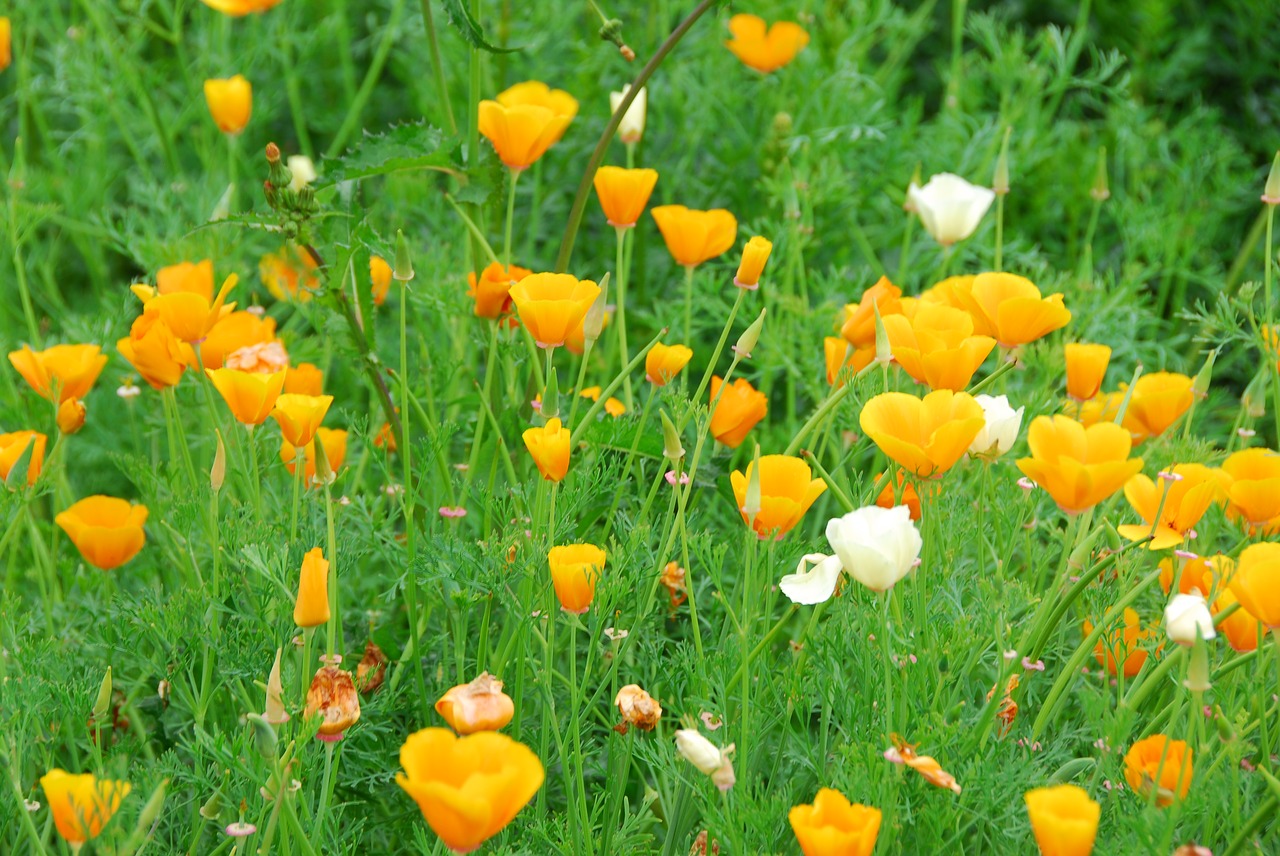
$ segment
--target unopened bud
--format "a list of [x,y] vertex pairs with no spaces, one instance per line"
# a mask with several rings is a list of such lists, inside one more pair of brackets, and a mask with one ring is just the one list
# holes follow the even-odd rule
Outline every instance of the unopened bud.
[[313,439],[314,449],[315,473],[315,483],[319,485],[331,485],[336,479],[328,458],[328,453],[318,435]]
[[1259,419],[1266,415],[1266,404],[1265,400],[1268,383],[1270,376],[1270,367],[1264,367],[1247,386],[1242,398],[1242,404],[1247,415],[1253,419]]
[[60,405],[57,412],[57,422],[60,432],[65,435],[75,434],[83,427],[86,417],[86,405],[78,398],[69,398]]
[[1192,389],[1195,396],[1202,399],[1206,397],[1211,384],[1213,371],[1218,349],[1210,352],[1201,368],[1193,380]]
[[143,841],[148,836],[159,817],[165,800],[167,786],[170,779],[163,779],[154,790],[138,816],[133,837]]
[[598,340],[604,327],[606,315],[606,304],[607,290],[611,274],[607,273],[601,279],[599,283],[600,292],[587,312],[583,323],[584,341],[593,343]]
[[269,166],[274,166],[280,163],[281,157],[281,152],[278,146],[273,142],[269,142],[265,148],[265,156]]
[[995,167],[992,190],[998,195],[1007,195],[1010,188],[1008,150],[1012,127],[1006,127],[1000,151]]
[[627,45],[625,43],[619,47],[619,51],[623,58],[628,62],[633,62],[636,57],[634,50]]
[[760,465],[760,456],[759,445],[756,444],[753,455],[753,460],[749,470],[748,482],[743,505],[741,510],[748,520],[748,524],[754,526],[754,521],[762,509],[762,495]]
[[92,715],[95,722],[100,722],[107,718],[110,711],[112,692],[112,669],[108,667],[101,682],[92,711]]
[[1106,529],[1106,525],[1099,525],[1073,549],[1068,558],[1068,565],[1077,571],[1088,567],[1092,553],[1096,544]]
[[1236,735],[1231,723],[1224,714],[1220,706],[1215,705],[1213,718],[1218,732],[1219,737],[1224,743],[1228,743],[1234,740]]
[[1107,169],[1106,149],[1104,145],[1099,151],[1094,181],[1089,194],[1095,201],[1100,202],[1104,201],[1110,197]]
[[664,456],[674,463],[680,460],[684,455],[685,451],[681,443],[680,437],[675,425],[664,411],[660,411],[664,442]]
[[922,167],[918,162],[910,179],[907,191],[904,198],[903,207],[904,211],[908,213],[916,213],[917,209],[913,199],[912,188],[918,188],[921,186],[922,174]]
[[199,810],[200,816],[211,821],[218,819],[222,810],[224,797],[220,789],[215,788],[212,794]]
[[1209,677],[1208,648],[1197,627],[1196,639],[1191,649],[1187,676],[1183,683],[1185,687],[1193,692],[1204,692],[1211,688]]
[[410,254],[408,243],[401,230],[397,230],[395,252],[395,261],[393,269],[393,277],[398,281],[407,283],[413,279],[415,275]]
[[1270,170],[1262,199],[1266,204],[1274,206],[1280,203],[1280,151],[1277,151]]
[[245,716],[253,729],[255,745],[260,755],[266,760],[275,760],[277,755],[278,739],[274,728],[262,715],[255,713],[250,713]]
[[548,375],[542,399],[540,412],[544,419],[550,420],[559,416],[559,400],[558,377],[554,366]]
[[225,481],[226,469],[226,454],[225,447],[220,430],[215,428],[216,444],[215,454],[210,473],[211,488],[215,493],[219,492]]
[[751,352],[758,342],[761,334],[767,310],[762,308],[759,315],[740,336],[734,348],[739,357],[745,359],[750,358]]
[[266,157],[268,164],[268,182],[277,191],[289,188],[293,181],[293,173],[282,161],[279,148],[273,143],[269,143],[266,150]]
[[891,344],[878,307],[878,301],[872,301],[875,324],[875,362],[882,366],[887,366],[893,359]]

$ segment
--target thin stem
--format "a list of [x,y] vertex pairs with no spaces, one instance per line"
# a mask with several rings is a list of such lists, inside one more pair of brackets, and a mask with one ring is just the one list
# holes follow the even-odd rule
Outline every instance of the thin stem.
[[[626,365],[629,359],[626,322],[626,290],[629,271],[624,251],[630,227],[615,227],[616,247],[615,269],[617,280],[617,337],[619,353],[618,365],[621,367]],[[633,394],[630,376],[628,373],[624,378],[623,388],[625,405],[630,410],[633,406]]]
[[510,168],[510,178],[506,212],[503,259],[505,267],[510,271],[512,260],[512,234],[517,183],[523,170],[518,168]]
[[448,125],[451,133],[456,135],[458,131],[457,123],[452,109],[445,72],[441,57],[436,28],[434,23],[430,0],[421,0],[421,7],[433,70],[436,80],[438,98],[444,104]]
[[683,341],[687,343],[691,341],[692,329],[692,302],[695,267],[690,265],[685,267],[684,292],[684,318]]

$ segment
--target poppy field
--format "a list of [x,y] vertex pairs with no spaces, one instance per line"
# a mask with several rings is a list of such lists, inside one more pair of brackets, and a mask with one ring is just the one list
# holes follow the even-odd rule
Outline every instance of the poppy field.
[[556,854],[1155,854],[1237,856],[1280,852],[1280,331],[1274,220],[1280,201],[1280,24],[1267,3],[812,0],[367,0],[16,0],[0,11],[0,347],[0,854]]

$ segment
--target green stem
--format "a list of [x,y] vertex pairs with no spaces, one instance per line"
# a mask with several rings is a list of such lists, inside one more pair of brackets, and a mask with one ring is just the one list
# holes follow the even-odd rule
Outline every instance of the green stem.
[[[695,411],[697,404],[701,399],[710,382],[734,322],[747,292],[745,289],[737,289],[738,293],[732,308],[713,353],[697,389],[690,401],[694,406],[689,408],[676,423],[677,430],[681,431]],[[728,378],[727,373],[724,380],[727,384]]]
[[404,0],[396,0],[391,12],[391,17],[382,31],[382,35],[368,69],[359,89],[350,104],[342,124],[325,153],[325,157],[334,158],[340,154],[348,138],[358,125],[363,108],[372,94],[388,58],[396,36],[399,31],[399,24],[404,8]]
[[456,120],[452,109],[448,88],[431,7],[431,0],[421,0],[421,8],[428,42],[433,70],[436,79],[438,99],[443,102],[449,127],[451,133],[456,135],[458,131]]
[[512,234],[517,184],[523,170],[518,168],[511,168],[509,172],[510,178],[506,212],[503,259],[505,267],[510,271],[512,260]]
[[[617,337],[619,353],[618,366],[625,366],[629,359],[626,322],[626,292],[628,273],[624,250],[630,227],[615,227],[616,251],[615,268],[617,280]],[[629,411],[633,406],[633,394],[630,376],[628,373],[624,378],[624,402]]]
[[684,318],[683,341],[687,343],[691,341],[692,329],[692,302],[695,267],[690,265],[685,267],[684,292]]

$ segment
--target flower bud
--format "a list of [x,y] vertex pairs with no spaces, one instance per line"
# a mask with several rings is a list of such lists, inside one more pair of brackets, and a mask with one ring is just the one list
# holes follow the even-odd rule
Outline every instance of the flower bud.
[[1024,411],[1023,407],[1014,410],[1010,405],[1006,396],[991,396],[980,394],[974,397],[983,409],[984,424],[970,445],[969,452],[975,456],[993,459],[1001,456],[1008,452],[1016,442],[1019,434]]
[[882,367],[886,367],[893,361],[892,348],[879,308],[879,301],[872,301],[875,326],[875,362]]
[[543,393],[540,412],[544,419],[559,418],[559,394],[557,372],[553,366],[546,380],[546,387]]
[[82,400],[74,398],[67,398],[59,407],[57,413],[57,424],[62,434],[69,435],[77,433],[84,426],[86,415],[86,407]]
[[326,624],[330,618],[328,587],[329,563],[325,558],[320,547],[315,547],[305,555],[300,571],[299,585],[294,610],[294,620],[298,627],[310,628]]
[[[647,107],[647,89],[642,87],[637,93],[621,120],[617,130],[619,139],[625,144],[639,143],[645,130]],[[629,84],[620,92],[610,92],[611,112],[616,113],[630,88]]]
[[262,716],[265,721],[273,725],[279,725],[291,719],[283,701],[280,668],[282,649],[277,648],[273,665],[270,672],[266,688],[266,701],[265,710]]
[[767,310],[762,308],[759,315],[740,336],[734,348],[740,358],[749,359],[752,351],[755,347],[761,334]]
[[753,236],[744,247],[739,267],[733,283],[738,287],[750,290],[757,290],[760,277],[772,250],[772,243],[768,240],[761,236]]
[[682,445],[679,434],[674,424],[668,416],[665,411],[660,411],[664,440],[664,456],[674,463],[680,460],[685,454],[685,450]]
[[167,786],[171,780],[166,778],[161,781],[153,791],[140,813],[133,834],[133,838],[143,840],[149,835],[160,815],[165,800]]
[[112,691],[112,668],[108,667],[101,682],[92,710],[92,718],[94,722],[100,723],[107,718],[111,709]]
[[1010,188],[1008,149],[1012,128],[1007,126],[1004,133],[1000,151],[995,168],[992,185],[992,190],[998,195],[1007,195]]
[[1199,639],[1192,645],[1187,677],[1183,683],[1186,688],[1194,692],[1205,692],[1211,688],[1209,676],[1208,649],[1204,639]]
[[216,450],[210,473],[210,478],[212,490],[217,493],[224,484],[226,472],[226,454],[225,447],[220,430],[215,428],[216,442]]
[[1203,365],[1193,380],[1192,391],[1197,398],[1202,399],[1206,397],[1211,384],[1213,371],[1218,349],[1216,348],[1207,355]]
[[586,313],[583,323],[584,343],[589,342],[593,343],[598,340],[605,325],[607,318],[606,302],[610,273],[606,272],[599,282],[600,292]]
[[1280,203],[1280,152],[1278,150],[1274,159],[1267,179],[1262,199],[1266,204],[1274,206]]
[[213,821],[218,819],[222,811],[224,798],[220,789],[215,788],[208,800],[199,808],[199,813],[202,818]]
[[291,170],[282,162],[280,149],[273,143],[269,143],[266,149],[266,157],[268,164],[268,183],[277,190],[287,189],[294,179]]
[[398,281],[407,283],[413,279],[415,275],[413,267],[408,243],[401,230],[397,230],[393,273],[393,277]]
[[741,511],[747,517],[749,525],[754,526],[754,519],[760,512],[762,508],[762,499],[761,476],[759,445],[756,444],[744,499]]
[[680,729],[675,733],[677,748],[681,755],[704,774],[711,775],[722,766],[724,759],[720,750],[696,730],[690,729]]
[[1090,195],[1096,202],[1102,202],[1109,198],[1110,194],[1107,169],[1106,149],[1104,145],[1099,151],[1094,181],[1090,191]]
[[248,713],[246,717],[253,729],[254,742],[258,752],[264,759],[275,760],[277,755],[278,741],[274,727],[261,715],[256,713]]
[[1175,594],[1165,611],[1165,622],[1166,630],[1171,640],[1181,645],[1188,647],[1195,645],[1198,639],[1202,640],[1213,639],[1216,635],[1212,617],[1207,607],[1205,599],[1198,594]]

